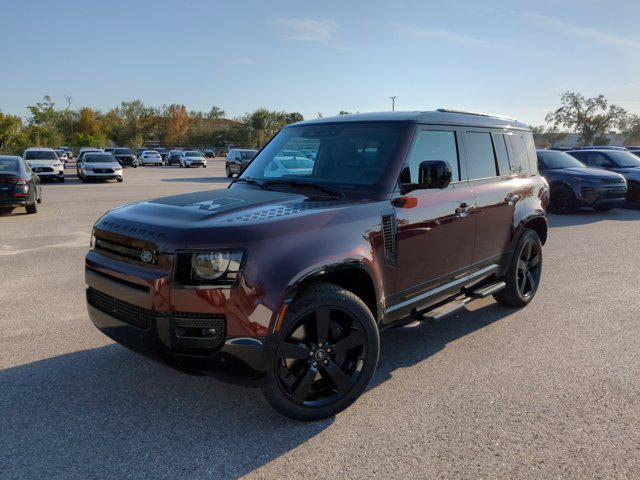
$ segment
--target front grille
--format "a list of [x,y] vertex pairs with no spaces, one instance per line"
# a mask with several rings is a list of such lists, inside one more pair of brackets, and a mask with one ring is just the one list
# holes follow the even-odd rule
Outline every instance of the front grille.
[[[95,242],[95,248],[115,255],[138,261],[142,261],[142,254],[145,250],[141,248],[110,241],[96,237]],[[149,252],[151,255],[151,261],[145,263],[158,264],[158,258],[157,254],[153,252]]]
[[152,312],[144,308],[136,306],[120,300],[98,291],[92,288],[88,288],[86,293],[88,304],[103,312],[135,327],[145,330],[149,330],[151,325]]
[[54,171],[53,168],[49,167],[36,167],[31,169],[37,173],[41,173],[52,172]]
[[109,173],[114,173],[114,170],[112,169],[93,169],[93,172],[98,173],[104,174]]
[[623,183],[621,179],[619,178],[605,178],[603,182],[603,183],[608,184],[621,184]]

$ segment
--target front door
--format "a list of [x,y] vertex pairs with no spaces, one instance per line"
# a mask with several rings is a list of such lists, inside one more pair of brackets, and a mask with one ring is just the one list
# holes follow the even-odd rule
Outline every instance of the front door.
[[392,299],[395,304],[410,303],[412,298],[418,301],[433,289],[448,283],[468,270],[472,260],[474,241],[475,219],[472,213],[475,206],[473,194],[460,167],[459,130],[425,126],[418,129],[403,172],[402,183],[417,183],[419,165],[422,161],[441,160],[448,162],[452,170],[452,183],[445,189],[415,190],[394,201],[396,220],[397,267],[396,292]]

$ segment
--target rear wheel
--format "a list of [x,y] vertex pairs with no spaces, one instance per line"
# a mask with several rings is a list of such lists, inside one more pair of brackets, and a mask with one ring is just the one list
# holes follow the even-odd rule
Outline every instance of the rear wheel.
[[263,391],[267,400],[273,408],[283,415],[296,420],[310,421],[330,417],[345,409],[359,397],[366,388],[376,368],[379,354],[379,332],[372,314],[362,300],[351,292],[332,284],[316,283],[303,291],[293,301],[284,320],[286,325],[281,335]]
[[29,214],[34,214],[38,212],[37,202],[34,201],[34,203],[26,206],[26,213]]
[[554,213],[562,214],[573,212],[576,208],[576,203],[574,195],[571,189],[564,185],[559,185],[561,186],[552,187],[551,190],[549,210]]
[[525,229],[522,234],[513,255],[509,269],[505,278],[506,288],[495,294],[494,298],[497,302],[507,306],[516,307],[522,307],[527,305],[534,297],[536,293],[541,279],[542,267],[542,244],[537,233],[530,229]]

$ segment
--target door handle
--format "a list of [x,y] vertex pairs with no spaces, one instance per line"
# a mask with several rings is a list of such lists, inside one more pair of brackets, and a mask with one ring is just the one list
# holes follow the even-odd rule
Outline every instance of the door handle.
[[508,194],[505,200],[508,204],[509,205],[514,205],[519,199],[520,201],[521,196],[517,194]]
[[466,202],[460,202],[459,207],[456,208],[455,211],[456,216],[463,218],[468,216],[469,214],[472,209]]

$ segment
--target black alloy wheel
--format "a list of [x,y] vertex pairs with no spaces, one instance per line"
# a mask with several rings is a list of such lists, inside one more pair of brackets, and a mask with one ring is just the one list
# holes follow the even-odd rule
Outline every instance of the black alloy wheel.
[[297,420],[315,420],[334,415],[348,406],[359,397],[366,387],[376,367],[379,351],[379,339],[377,327],[371,313],[361,299],[338,286],[319,282],[303,292],[300,297],[295,299],[287,316],[287,325],[275,351],[274,368],[266,385],[263,390],[268,401],[281,414]]
[[535,239],[527,238],[523,245],[518,262],[517,273],[517,278],[518,290],[523,299],[527,299],[534,295],[540,281],[541,273],[541,249]]
[[494,299],[501,304],[512,307],[522,307],[527,305],[534,297],[539,287],[541,279],[543,258],[542,251],[542,243],[537,233],[533,229],[524,228],[514,252],[510,265],[504,280],[506,284],[505,288],[493,295]]

